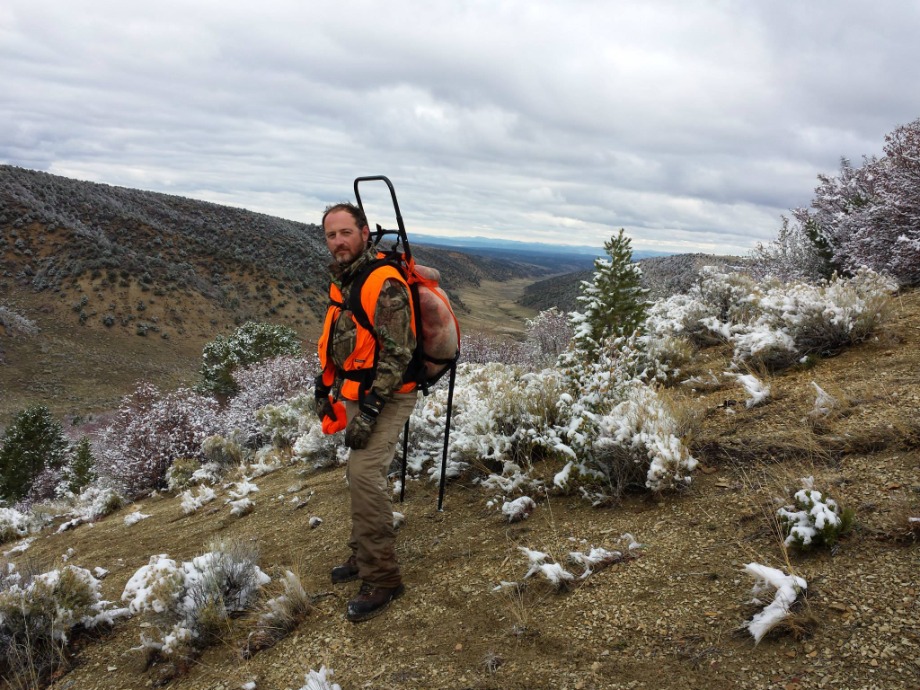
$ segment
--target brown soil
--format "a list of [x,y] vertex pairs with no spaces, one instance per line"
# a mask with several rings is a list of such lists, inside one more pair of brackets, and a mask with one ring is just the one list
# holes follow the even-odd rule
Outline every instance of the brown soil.
[[[771,377],[772,395],[767,404],[747,410],[743,390],[735,384],[690,396],[703,417],[692,444],[701,465],[688,492],[660,497],[630,496],[613,508],[592,508],[575,496],[550,495],[526,522],[510,525],[485,505],[487,495],[467,481],[450,485],[444,512],[435,511],[436,487],[427,481],[410,481],[398,545],[408,591],[384,615],[356,626],[344,620],[343,610],[356,585],[331,586],[327,571],[342,559],[348,530],[347,497],[342,468],[313,472],[295,464],[259,479],[254,513],[235,520],[223,504],[185,517],[173,495],[149,499],[98,522],[61,535],[44,532],[25,555],[48,566],[73,547],[72,564],[110,569],[103,586],[106,597],[117,601],[129,576],[157,552],[186,560],[203,551],[211,538],[233,536],[258,542],[265,571],[295,566],[316,600],[314,610],[288,638],[244,661],[238,652],[248,626],[235,620],[222,643],[212,647],[168,686],[179,689],[231,689],[255,678],[260,689],[300,688],[309,669],[329,666],[344,690],[360,688],[569,688],[920,688],[920,590],[916,534],[908,534],[908,517],[920,515],[920,293],[899,297],[889,327],[876,339],[802,369]],[[801,476],[814,475],[817,487],[855,511],[855,528],[831,550],[785,556],[772,525],[773,497],[787,498]],[[145,670],[137,646],[143,628],[131,619],[100,639],[83,641],[71,670],[52,687],[79,690],[152,687],[167,674],[162,664]],[[492,592],[500,580],[520,580],[528,567],[519,545],[559,555],[596,546],[614,548],[625,531],[647,546],[640,557],[598,571],[569,592],[555,593],[535,582],[519,597]],[[757,609],[748,604],[752,582],[741,567],[752,561],[793,570],[809,582],[807,601],[789,626],[756,645],[743,626]],[[812,380],[843,402],[834,418],[817,422],[808,419],[815,397]],[[724,372],[728,353],[717,348],[703,352],[694,368]],[[295,510],[286,491],[294,485],[298,496],[316,492],[305,508]],[[122,518],[135,507],[153,516],[128,528]],[[307,527],[311,515],[325,520],[316,530]]]

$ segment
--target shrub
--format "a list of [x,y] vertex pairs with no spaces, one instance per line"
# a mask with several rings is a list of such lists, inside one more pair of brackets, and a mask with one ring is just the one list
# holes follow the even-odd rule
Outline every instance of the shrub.
[[176,458],[202,459],[202,442],[218,429],[217,401],[184,388],[164,396],[151,384],[141,384],[133,394],[124,398],[113,422],[102,432],[100,445],[102,451],[97,462],[100,473],[112,479],[120,489],[133,497],[153,489],[167,488],[166,471]]
[[166,474],[167,489],[172,492],[183,490],[192,485],[192,478],[194,474],[200,467],[199,461],[195,459],[185,458],[178,458],[172,462]]
[[0,507],[0,544],[15,540],[28,535],[31,529],[32,521],[28,515],[12,508],[4,508]]
[[285,570],[281,578],[269,585],[275,595],[262,601],[255,611],[254,630],[248,635],[244,655],[249,658],[256,652],[271,647],[297,627],[312,610],[312,598],[305,590],[299,576],[290,570]]
[[43,405],[33,405],[18,413],[4,433],[0,449],[0,498],[12,502],[20,500],[28,493],[35,478],[47,467],[53,470],[59,470],[65,461],[67,445],[60,424],[54,420],[49,409]]
[[111,625],[117,618],[128,614],[126,609],[115,609],[100,597],[100,583],[87,570],[72,565],[40,574],[19,573],[4,564],[0,571],[0,676],[13,683],[19,683],[38,688],[64,659],[64,651],[76,630],[93,628],[103,624]]
[[300,354],[300,343],[297,334],[288,327],[263,323],[249,322],[240,327],[229,337],[219,336],[205,345],[202,355],[203,362],[200,371],[202,381],[200,385],[202,390],[219,395],[233,395],[238,391],[238,387],[232,375],[237,368],[282,355],[296,356]]
[[841,509],[835,500],[813,489],[813,477],[803,478],[803,488],[794,494],[794,504],[778,509],[777,516],[785,537],[785,545],[794,546],[804,550],[819,546],[833,546],[841,535],[846,533],[852,525],[853,513],[850,509]]
[[230,617],[251,607],[260,588],[271,580],[258,567],[258,551],[254,545],[242,541],[216,540],[208,545],[208,552],[180,564],[163,554],[152,556],[148,564],[137,571],[129,580],[122,595],[122,600],[128,603],[131,612],[141,614],[163,634],[158,640],[141,636],[142,645],[164,656],[192,656],[215,641]]

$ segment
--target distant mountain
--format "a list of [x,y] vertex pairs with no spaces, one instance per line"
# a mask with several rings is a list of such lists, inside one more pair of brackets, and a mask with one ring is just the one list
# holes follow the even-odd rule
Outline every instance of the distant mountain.
[[[605,257],[604,248],[581,245],[554,244],[481,237],[440,237],[429,235],[413,235],[414,240],[419,243],[434,247],[448,248],[476,255],[507,259],[551,268],[556,273],[574,272],[592,268],[595,258]],[[636,260],[656,256],[667,256],[669,253],[639,250],[632,253]]]

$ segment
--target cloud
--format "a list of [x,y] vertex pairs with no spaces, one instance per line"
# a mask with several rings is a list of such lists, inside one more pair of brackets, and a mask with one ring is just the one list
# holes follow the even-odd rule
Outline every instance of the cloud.
[[353,177],[384,173],[394,181],[409,230],[599,245],[623,226],[637,248],[741,253],[775,236],[783,211],[809,202],[817,173],[834,171],[841,156],[855,160],[881,152],[884,134],[920,115],[911,69],[919,60],[920,11],[910,3],[753,1],[748,3],[623,2],[534,0],[417,2],[224,2],[168,0],[148,6],[104,0],[7,0],[0,13],[0,161],[80,178],[190,196],[306,221],[317,221],[325,204],[350,197]]

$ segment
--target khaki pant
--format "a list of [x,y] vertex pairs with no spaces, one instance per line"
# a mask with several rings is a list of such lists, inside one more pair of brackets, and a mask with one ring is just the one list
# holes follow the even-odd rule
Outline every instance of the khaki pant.
[[[367,447],[359,450],[351,450],[346,469],[350,492],[352,527],[349,546],[356,558],[361,579],[373,585],[384,587],[394,587],[401,584],[401,575],[395,553],[395,532],[393,528],[392,506],[386,476],[395,455],[397,437],[414,409],[417,399],[417,391],[396,395],[385,405],[376,422]],[[358,403],[345,400],[348,421],[358,412]]]

